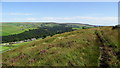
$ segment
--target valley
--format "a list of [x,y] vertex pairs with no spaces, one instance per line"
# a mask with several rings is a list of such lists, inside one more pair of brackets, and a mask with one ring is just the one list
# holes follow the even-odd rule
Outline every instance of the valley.
[[120,30],[119,15],[120,17],[119,10],[120,6],[118,2],[116,1],[105,1],[103,2],[102,0],[98,1],[87,1],[83,0],[81,1],[75,0],[71,1],[67,0],[66,1],[62,0],[58,1],[52,1],[42,0],[44,1],[38,0],[16,0],[18,1],[12,0],[2,0],[1,3],[1,9],[0,16],[1,14],[0,23],[0,60],[0,67],[5,68],[60,68],[77,68],[85,68],[89,67],[98,68],[120,68]]
[[[76,30],[75,28],[80,29],[82,29],[84,26],[84,30],[86,28],[91,28],[95,26],[79,24],[75,23],[76,24],[69,23],[65,23],[61,24],[57,23],[32,23],[28,22],[30,23],[3,23],[2,26],[2,31],[1,29],[2,33],[2,37],[1,35],[0,38],[2,38],[2,44],[0,44],[1,47],[0,52],[6,51],[12,49],[10,48],[14,48],[14,44],[17,45],[19,45],[19,43],[29,42],[37,39],[42,39],[43,37],[43,39],[48,36],[54,36],[52,35],[62,33],[64,32]],[[6,32],[8,32],[8,35],[6,35]],[[13,28],[14,26],[16,28]],[[12,28],[10,28],[11,26]],[[18,28],[20,29],[17,29]],[[17,34],[14,34],[15,33]]]
[[28,43],[24,44],[22,44],[18,47],[14,49],[7,51],[6,51],[1,54],[5,57],[2,58],[3,63],[3,66],[95,66],[100,67],[107,66],[105,67],[114,66],[120,66],[120,54],[119,56],[120,50],[120,43],[118,39],[119,27],[114,26],[105,26],[101,27],[97,27],[84,29],[80,29],[72,31],[62,33],[53,35],[54,36],[49,36],[42,39],[38,39],[37,41],[32,41]]

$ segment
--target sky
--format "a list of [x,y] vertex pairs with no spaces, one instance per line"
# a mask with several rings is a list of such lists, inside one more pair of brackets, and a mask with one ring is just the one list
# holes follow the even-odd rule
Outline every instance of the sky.
[[119,2],[119,0],[0,0],[3,2]]
[[2,2],[2,12],[0,14],[2,14],[2,22],[50,22],[67,23],[79,23],[95,25],[105,25],[103,26],[110,25],[117,25],[118,23],[118,2]]

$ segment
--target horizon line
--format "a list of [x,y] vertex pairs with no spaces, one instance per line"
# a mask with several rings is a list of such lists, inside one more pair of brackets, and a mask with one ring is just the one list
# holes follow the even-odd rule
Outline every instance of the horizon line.
[[66,24],[81,24],[85,25],[98,26],[115,26],[120,24],[110,25],[98,25],[86,24],[88,23],[84,24],[86,23],[73,22],[0,22],[1,23],[56,23],[57,24],[58,23],[63,24],[61,23]]

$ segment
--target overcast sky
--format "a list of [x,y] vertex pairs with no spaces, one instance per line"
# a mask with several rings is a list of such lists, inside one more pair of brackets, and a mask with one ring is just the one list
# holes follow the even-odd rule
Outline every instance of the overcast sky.
[[5,22],[51,22],[68,23],[81,23],[95,25],[114,25],[118,24],[117,18],[118,16],[118,3],[116,2],[3,2],[2,5],[2,21]]

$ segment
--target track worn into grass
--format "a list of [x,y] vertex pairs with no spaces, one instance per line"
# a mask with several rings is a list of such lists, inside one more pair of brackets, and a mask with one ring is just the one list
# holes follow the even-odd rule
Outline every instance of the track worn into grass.
[[[101,44],[99,46],[100,52],[99,63],[100,61],[99,66],[102,67],[110,67],[111,64],[110,63],[114,61],[111,61],[112,57],[112,56],[116,56],[116,54],[113,50],[114,46],[113,48],[113,45],[109,45],[106,43],[111,43],[109,41],[104,38],[100,30],[99,32],[97,31],[96,30],[96,35],[98,39]],[[113,63],[117,64],[117,60],[116,62]],[[111,54],[112,54],[112,55],[111,56]]]

